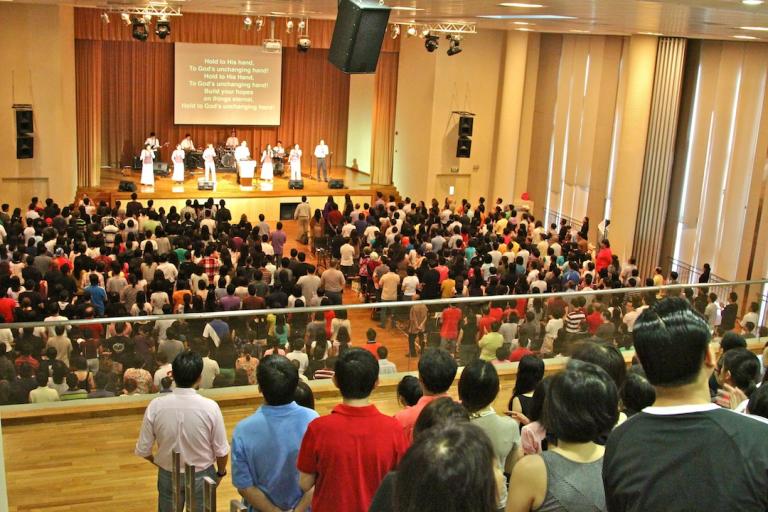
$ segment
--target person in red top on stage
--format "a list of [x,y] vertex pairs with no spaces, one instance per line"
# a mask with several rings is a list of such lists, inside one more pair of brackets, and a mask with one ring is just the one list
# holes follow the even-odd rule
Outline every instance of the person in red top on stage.
[[378,361],[378,356],[377,352],[378,348],[382,346],[376,339],[377,337],[377,333],[374,329],[370,328],[366,331],[367,342],[362,348],[366,350],[376,357]]
[[315,512],[360,512],[367,511],[381,482],[387,473],[396,468],[409,446],[401,426],[395,419],[380,413],[376,407],[369,402],[369,396],[378,384],[379,366],[377,360],[367,351],[355,347],[341,355],[336,363],[333,381],[340,391],[344,402],[334,408],[331,414],[316,419],[310,423],[304,436],[297,460],[300,487],[304,493],[314,490],[311,508]]
[[416,404],[397,413],[394,418],[401,424],[409,443],[413,440],[413,430],[417,420],[423,409],[430,403],[439,398],[448,396],[447,392],[454,380],[457,372],[458,366],[455,360],[447,350],[436,348],[430,348],[425,351],[418,362],[419,380],[423,394]]
[[602,269],[607,268],[611,264],[612,260],[612,251],[610,247],[610,243],[607,239],[601,240],[601,247],[598,252],[595,259],[595,269],[598,275],[599,275]]
[[444,347],[447,345],[455,345],[458,335],[459,330],[458,325],[462,315],[461,310],[455,306],[451,305],[443,310],[441,317],[441,321],[442,323],[440,332],[441,340],[441,346]]

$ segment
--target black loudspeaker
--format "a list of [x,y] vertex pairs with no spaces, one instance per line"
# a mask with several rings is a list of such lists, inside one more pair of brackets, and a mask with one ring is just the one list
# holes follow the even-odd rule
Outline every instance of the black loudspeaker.
[[460,137],[471,137],[473,134],[473,125],[474,117],[469,117],[461,116],[459,123],[459,129],[458,129]]
[[30,159],[34,157],[34,138],[31,136],[18,136],[17,139],[17,146],[16,159]]
[[16,123],[17,137],[21,137],[28,134],[32,134],[34,131],[33,114],[33,110],[15,110],[16,118]]
[[303,180],[289,180],[289,189],[304,189],[304,184]]
[[459,137],[457,146],[456,157],[459,158],[467,158],[471,157],[471,153],[472,141],[470,137]]
[[164,162],[154,162],[153,167],[153,171],[155,175],[163,176],[167,176],[169,174],[168,167],[168,163]]
[[214,188],[214,183],[211,181],[207,181],[206,182],[204,178],[199,178],[198,181],[198,190],[212,191]]
[[375,73],[383,40],[388,24],[390,8],[385,6],[361,0],[340,0],[329,55],[329,61],[345,73]]
[[136,186],[134,182],[129,181],[121,180],[118,187],[118,191],[123,192],[136,192]]
[[342,179],[330,179],[328,183],[329,190],[330,189],[343,189],[344,187],[344,180]]

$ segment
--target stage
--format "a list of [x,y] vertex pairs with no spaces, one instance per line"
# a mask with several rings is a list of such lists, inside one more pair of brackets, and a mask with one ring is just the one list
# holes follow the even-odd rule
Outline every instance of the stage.
[[78,189],[78,199],[86,195],[94,201],[104,200],[114,204],[118,199],[124,205],[130,200],[131,192],[118,191],[120,181],[134,182],[139,202],[143,202],[152,199],[156,208],[164,207],[166,211],[172,206],[181,209],[187,199],[204,201],[211,197],[216,200],[225,199],[236,221],[242,213],[252,221],[257,218],[259,213],[263,213],[268,220],[273,221],[286,218],[288,211],[300,201],[301,196],[306,196],[312,208],[322,208],[328,195],[333,195],[341,207],[345,193],[349,194],[355,203],[371,203],[377,190],[387,194],[397,194],[393,186],[371,185],[369,175],[344,167],[329,168],[329,179],[344,179],[344,189],[330,189],[327,183],[309,177],[305,168],[304,179],[304,189],[289,190],[287,177],[277,177],[270,183],[254,179],[251,189],[245,189],[237,184],[235,172],[217,171],[217,183],[215,191],[198,190],[197,182],[204,174],[202,169],[187,171],[183,185],[174,185],[169,176],[156,176],[154,188],[145,187],[139,184],[140,170],[102,168],[100,187],[82,187]]

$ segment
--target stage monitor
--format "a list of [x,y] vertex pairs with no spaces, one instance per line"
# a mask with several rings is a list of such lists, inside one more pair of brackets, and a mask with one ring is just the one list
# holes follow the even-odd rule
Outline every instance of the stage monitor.
[[175,43],[174,124],[237,125],[276,126],[280,124],[282,56],[281,50],[268,50],[261,46]]

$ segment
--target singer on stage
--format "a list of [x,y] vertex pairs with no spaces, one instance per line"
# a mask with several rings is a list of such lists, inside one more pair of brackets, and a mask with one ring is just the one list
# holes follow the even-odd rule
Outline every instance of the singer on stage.
[[325,141],[321,139],[319,144],[315,147],[315,156],[317,160],[317,180],[320,181],[321,179],[321,170],[322,172],[322,180],[328,183],[327,170],[327,164],[326,160],[330,153],[329,148],[325,143]]
[[147,144],[142,151],[140,157],[142,164],[142,168],[140,182],[143,185],[153,187],[154,185],[154,167],[153,165],[154,155],[151,144]]
[[185,153],[180,144],[179,144],[173,152],[171,156],[173,167],[172,181],[178,184],[183,184],[185,176],[185,170],[184,165]]
[[216,154],[213,144],[208,144],[202,155],[203,156],[205,172],[205,182],[212,181],[215,187],[217,181],[216,174],[216,167],[214,161]]
[[289,156],[290,170],[290,180],[295,181],[302,181],[301,164],[302,151],[299,146],[299,144],[295,144],[294,148],[290,152]]

